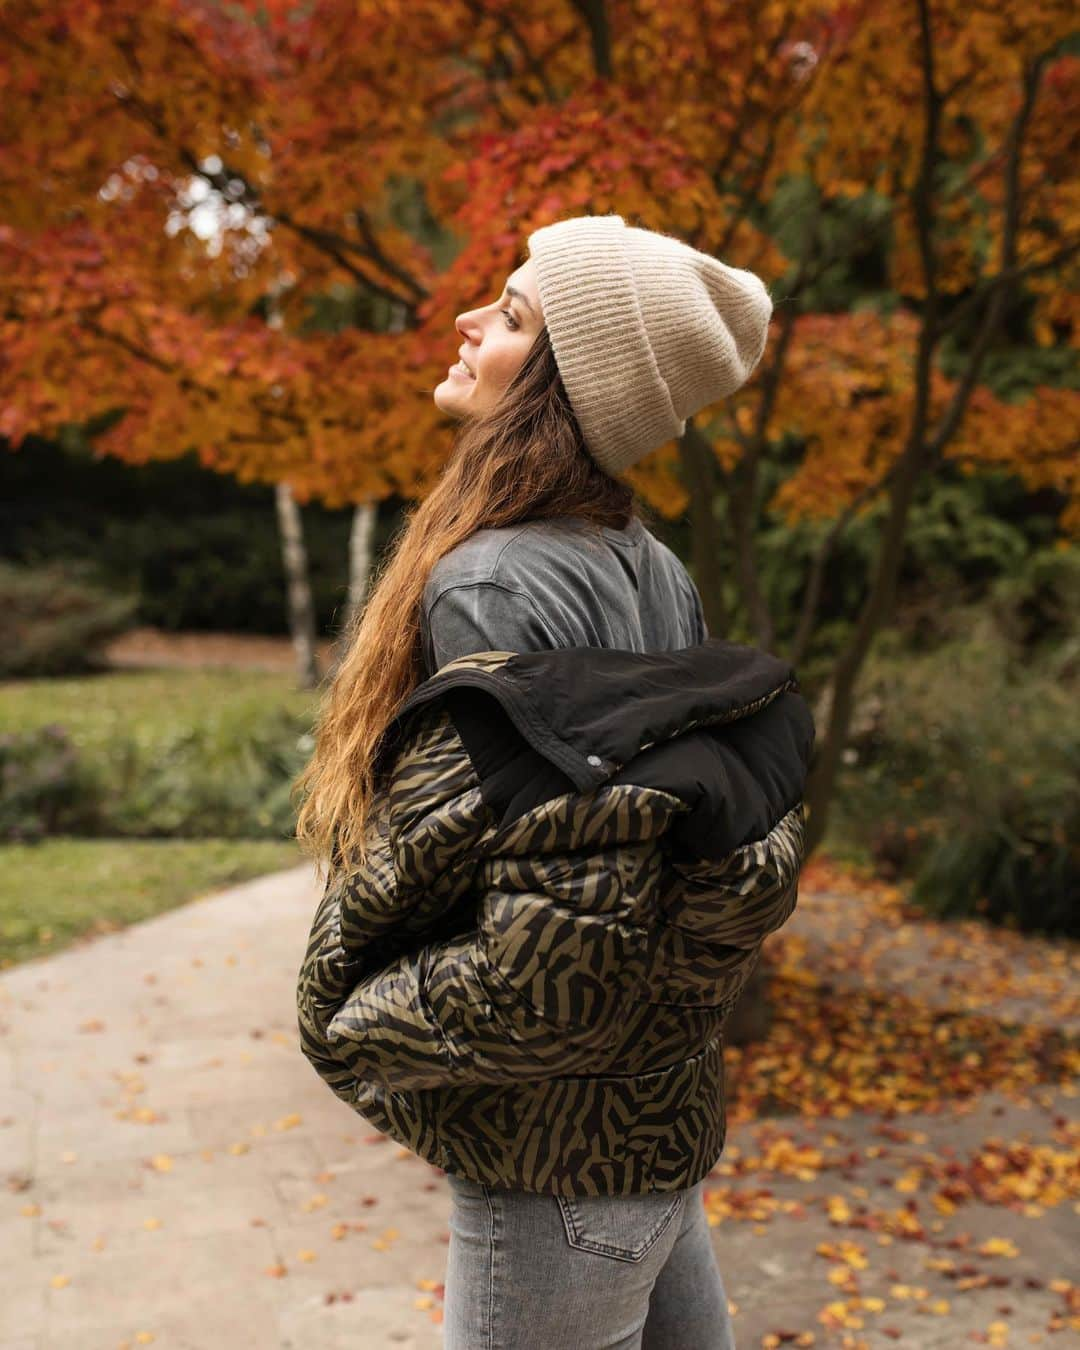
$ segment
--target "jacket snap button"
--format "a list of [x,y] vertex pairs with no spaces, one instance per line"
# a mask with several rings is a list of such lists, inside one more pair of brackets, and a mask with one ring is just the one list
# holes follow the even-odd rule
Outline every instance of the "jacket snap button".
[[601,758],[596,755],[592,754],[587,756],[587,762],[591,765],[595,767],[601,766],[602,762]]

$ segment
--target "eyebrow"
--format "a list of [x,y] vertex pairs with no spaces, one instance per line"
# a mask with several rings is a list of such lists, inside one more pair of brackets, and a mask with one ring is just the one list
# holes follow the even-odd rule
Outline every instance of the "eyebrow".
[[520,300],[528,309],[535,319],[536,313],[526,296],[519,290],[507,284],[504,291],[512,298]]

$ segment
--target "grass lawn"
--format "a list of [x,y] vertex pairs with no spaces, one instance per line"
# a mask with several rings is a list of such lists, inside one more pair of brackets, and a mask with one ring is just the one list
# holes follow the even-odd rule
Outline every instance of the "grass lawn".
[[310,722],[316,707],[317,693],[297,690],[293,676],[269,670],[189,669],[122,670],[59,678],[7,681],[0,684],[0,732],[26,730],[52,723],[62,724],[78,747],[89,750],[105,747],[118,732],[130,733],[133,727],[149,745],[194,725],[242,727],[276,706]]
[[0,968],[61,950],[84,936],[115,930],[178,906],[201,895],[261,875],[306,861],[294,841],[227,839],[93,839],[53,837],[34,844],[0,844]]
[[[270,838],[80,838],[59,835],[33,844],[0,843],[0,968],[64,948],[84,936],[114,930],[175,907],[208,892],[305,861],[294,841]],[[310,726],[318,695],[296,689],[292,674],[274,671],[202,668],[158,668],[0,682],[0,733],[58,724],[65,728],[79,752],[90,762],[108,764],[112,747],[136,740],[140,755],[153,760],[159,748],[197,728],[209,733],[208,746],[242,747],[269,715],[281,711]]]

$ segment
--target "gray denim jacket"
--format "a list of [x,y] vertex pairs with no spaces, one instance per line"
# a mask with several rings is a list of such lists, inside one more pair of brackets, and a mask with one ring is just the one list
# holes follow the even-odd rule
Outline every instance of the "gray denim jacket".
[[641,652],[670,650],[696,645],[708,636],[699,593],[679,557],[635,518],[625,530],[603,527],[598,541],[587,523],[576,517],[564,516],[478,531],[437,562],[424,589],[422,608],[426,678],[456,657],[487,650],[522,652],[581,646],[616,648]]

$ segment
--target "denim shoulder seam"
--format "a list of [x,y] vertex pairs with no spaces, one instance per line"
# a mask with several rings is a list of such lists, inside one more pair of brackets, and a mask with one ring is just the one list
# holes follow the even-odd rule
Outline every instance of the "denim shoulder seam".
[[440,601],[452,591],[457,590],[484,587],[491,587],[525,601],[552,641],[556,649],[571,645],[567,641],[556,634],[550,622],[539,609],[532,598],[527,592],[494,580],[475,580],[473,581],[452,583],[439,592],[428,608],[429,624],[431,615]]

